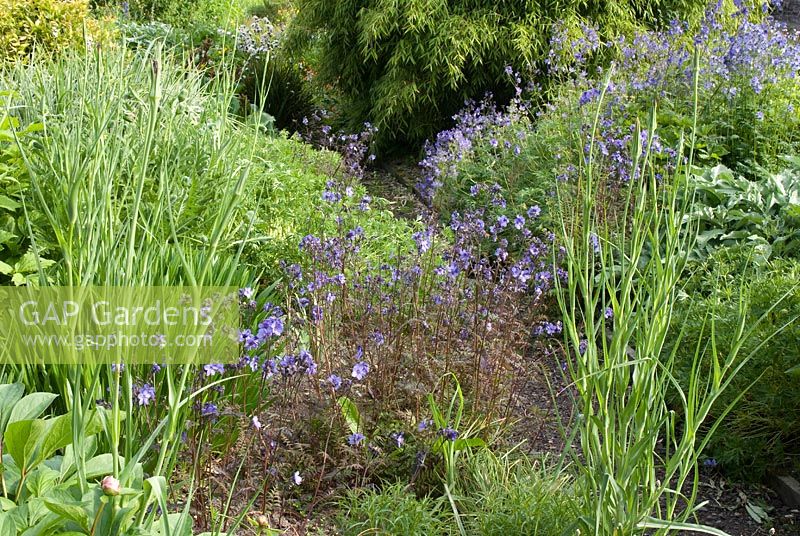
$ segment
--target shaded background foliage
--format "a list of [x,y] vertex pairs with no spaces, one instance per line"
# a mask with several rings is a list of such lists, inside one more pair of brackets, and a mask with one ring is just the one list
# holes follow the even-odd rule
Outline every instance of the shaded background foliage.
[[323,82],[335,85],[342,94],[342,106],[353,124],[369,122],[379,128],[378,142],[385,150],[391,143],[418,144],[442,128],[467,98],[479,97],[490,91],[502,101],[513,95],[513,84],[503,69],[510,64],[516,70],[539,73],[536,80],[543,83],[553,26],[557,21],[578,32],[583,23],[595,23],[608,38],[637,25],[656,26],[677,17],[693,20],[707,3],[697,0],[638,1],[628,0],[615,2],[578,0],[566,1],[541,0],[537,1],[425,0],[404,1],[384,0],[350,0],[334,2],[323,0],[299,0],[295,31],[316,36],[311,42],[320,49],[319,74]]

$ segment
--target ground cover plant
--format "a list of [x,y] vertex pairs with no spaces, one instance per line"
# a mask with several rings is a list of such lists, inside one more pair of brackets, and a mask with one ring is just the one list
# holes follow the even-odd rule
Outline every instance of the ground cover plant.
[[[575,3],[531,5],[276,2],[226,5],[204,2],[82,3],[80,39],[71,20],[0,66],[0,272],[3,284],[37,292],[59,286],[77,294],[92,286],[131,287],[230,288],[239,325],[227,333],[238,349],[227,363],[201,351],[199,362],[142,361],[131,348],[115,348],[106,363],[46,364],[16,361],[8,330],[0,333],[0,532],[11,534],[598,534],[740,533],[742,529],[708,520],[704,478],[709,472],[741,477],[792,469],[796,456],[798,288],[797,257],[797,46],[792,34],[769,18],[769,4],[739,2]],[[409,143],[423,155],[412,190],[416,212],[395,217],[395,202],[374,193],[376,155]],[[93,37],[91,16],[112,25],[102,43]]]

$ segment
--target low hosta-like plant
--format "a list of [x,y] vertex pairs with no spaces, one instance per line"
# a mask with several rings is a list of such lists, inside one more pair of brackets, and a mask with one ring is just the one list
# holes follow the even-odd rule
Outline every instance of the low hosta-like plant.
[[698,234],[692,258],[696,260],[705,260],[719,248],[745,245],[755,248],[757,255],[755,261],[763,262],[773,257],[794,257],[800,254],[800,160],[796,157],[786,157],[787,168],[773,174],[761,168],[751,179],[722,166],[718,166],[693,174],[690,179],[694,193],[691,211],[686,215],[688,221],[698,225]]

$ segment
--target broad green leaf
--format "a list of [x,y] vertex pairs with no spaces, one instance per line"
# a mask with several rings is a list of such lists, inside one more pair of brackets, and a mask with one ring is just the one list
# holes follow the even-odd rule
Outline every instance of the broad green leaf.
[[14,384],[8,384],[0,385],[0,434],[3,433],[10,417],[12,409],[15,405],[22,397],[24,393],[24,386],[18,382]]
[[46,425],[45,435],[42,439],[41,446],[38,450],[38,461],[43,461],[51,456],[59,449],[63,448],[72,442],[72,423],[71,412],[45,421]]
[[9,535],[14,536],[17,532],[16,527],[10,515],[3,511],[0,515],[0,534],[5,535]]
[[17,202],[4,195],[0,195],[0,208],[12,211],[15,211],[22,206]]
[[37,263],[37,258],[32,251],[27,251],[15,265],[14,268],[15,272],[22,274],[34,273],[38,271],[38,266],[39,264],[43,269],[55,264],[55,261],[48,259],[38,258],[38,265]]
[[61,517],[76,522],[82,529],[89,530],[89,516],[86,510],[87,504],[80,502],[67,502],[44,499],[45,506],[51,511]]
[[30,492],[31,496],[42,497],[50,491],[54,487],[59,476],[59,473],[49,468],[44,465],[40,465],[30,474],[25,482],[25,485]]
[[6,230],[0,230],[0,245],[7,244],[13,244],[18,237],[13,233]]
[[58,395],[50,393],[33,393],[24,397],[16,404],[11,413],[9,424],[18,421],[36,419],[46,410]]
[[40,423],[36,429],[35,426],[36,420],[23,420],[8,424],[4,436],[4,441],[5,449],[12,458],[20,470],[26,469],[28,460],[31,454],[28,447],[30,438],[43,428],[43,421],[37,421]]
[[[87,461],[85,465],[86,473],[86,478],[89,479],[107,475],[113,473],[113,455],[110,453],[104,453],[93,458]],[[119,457],[120,463],[123,466],[125,462],[124,458]]]
[[359,432],[360,417],[358,409],[354,403],[347,396],[342,396],[337,401],[341,409],[342,414],[352,434]]
[[4,497],[0,497],[0,511],[4,512],[10,510],[14,508],[16,508],[16,504],[12,501],[11,500]]

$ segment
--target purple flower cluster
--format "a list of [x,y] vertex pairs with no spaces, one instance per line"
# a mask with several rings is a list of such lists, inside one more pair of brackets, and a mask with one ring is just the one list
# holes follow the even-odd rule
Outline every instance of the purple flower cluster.
[[[348,134],[341,132],[335,133],[329,125],[325,124],[329,117],[328,111],[323,110],[316,112],[309,118],[304,118],[300,127],[303,140],[319,148],[330,150],[339,153],[342,159],[342,171],[346,178],[361,178],[364,174],[367,165],[375,159],[375,155],[370,152],[371,142],[377,132],[377,128],[368,123],[364,123],[364,128],[360,133]],[[328,202],[335,202],[332,198],[333,193],[329,189],[326,193]]]
[[[666,174],[674,170],[679,154],[665,146],[659,135],[643,131],[640,140],[635,140],[636,122],[645,122],[653,101],[672,118],[689,118],[693,109],[694,76],[700,80],[699,98],[703,106],[699,120],[708,144],[721,144],[719,151],[733,159],[750,158],[759,137],[756,132],[768,109],[781,116],[791,115],[792,104],[778,96],[796,91],[800,69],[800,44],[778,23],[742,6],[731,20],[719,1],[710,6],[701,25],[692,33],[685,22],[674,21],[664,30],[639,32],[631,38],[621,36],[615,42],[598,40],[596,30],[584,27],[584,37],[569,40],[564,33],[555,35],[548,66],[551,71],[568,77],[567,91],[546,109],[555,121],[563,121],[564,110],[577,103],[577,108],[586,107],[574,128],[579,128],[585,141],[584,154],[562,159],[564,169],[581,156],[586,159],[591,148],[595,162],[613,179],[626,181],[637,178],[633,163],[636,146],[650,146],[650,153],[664,165]],[[614,75],[606,86],[605,70],[594,68],[593,53],[601,48],[619,51],[611,65]],[[605,93],[597,129],[593,130],[593,116],[601,93]],[[669,126],[665,130],[671,144],[677,143],[680,127]],[[791,133],[797,117],[785,128],[792,143],[800,144],[800,137]],[[565,178],[574,177],[574,170],[564,170],[559,173]],[[555,147],[557,154],[568,153],[568,147]],[[694,65],[695,52],[699,56],[698,74]],[[769,147],[766,152],[780,150]]]
[[[453,371],[473,394],[477,388],[469,382],[498,386],[475,403],[490,405],[488,397],[509,395],[514,368],[521,365],[526,338],[521,336],[536,316],[537,307],[561,274],[553,273],[554,235],[538,231],[539,205],[516,213],[498,214],[481,206],[452,214],[446,226],[436,219],[426,225],[419,225],[399,242],[394,254],[379,258],[364,256],[361,247],[371,239],[359,225],[358,203],[344,179],[328,182],[319,209],[336,224],[335,233],[305,236],[300,242],[300,264],[284,264],[290,307],[281,317],[283,332],[300,335],[296,342],[291,334],[284,344],[288,348],[309,345],[321,359],[311,365],[302,351],[267,361],[267,376],[300,378],[302,373],[319,374],[318,391],[333,400],[344,393],[352,400],[369,393],[377,414],[385,409],[412,408],[412,400],[398,391],[411,382],[424,393],[435,388],[436,378]],[[490,207],[507,207],[501,186],[478,184],[475,190],[476,198],[486,199]],[[354,434],[347,439],[351,445],[360,445],[364,438]],[[441,435],[453,441],[459,432],[447,429]],[[390,437],[399,448],[405,442],[403,435]],[[264,320],[262,336],[270,331]]]
[[[506,71],[514,78],[517,96],[508,107],[502,109],[495,104],[489,94],[481,102],[467,101],[464,108],[453,117],[455,124],[453,128],[438,133],[435,141],[426,143],[424,159],[419,163],[422,173],[416,187],[419,194],[428,204],[432,204],[437,191],[446,181],[455,177],[458,173],[458,163],[467,158],[487,143],[498,158],[518,156],[521,152],[521,145],[530,132],[530,124],[527,123],[529,102],[519,97],[523,92],[519,75],[510,70]],[[510,140],[507,134],[509,127],[514,129]],[[535,87],[530,83],[526,89],[530,92]]]

